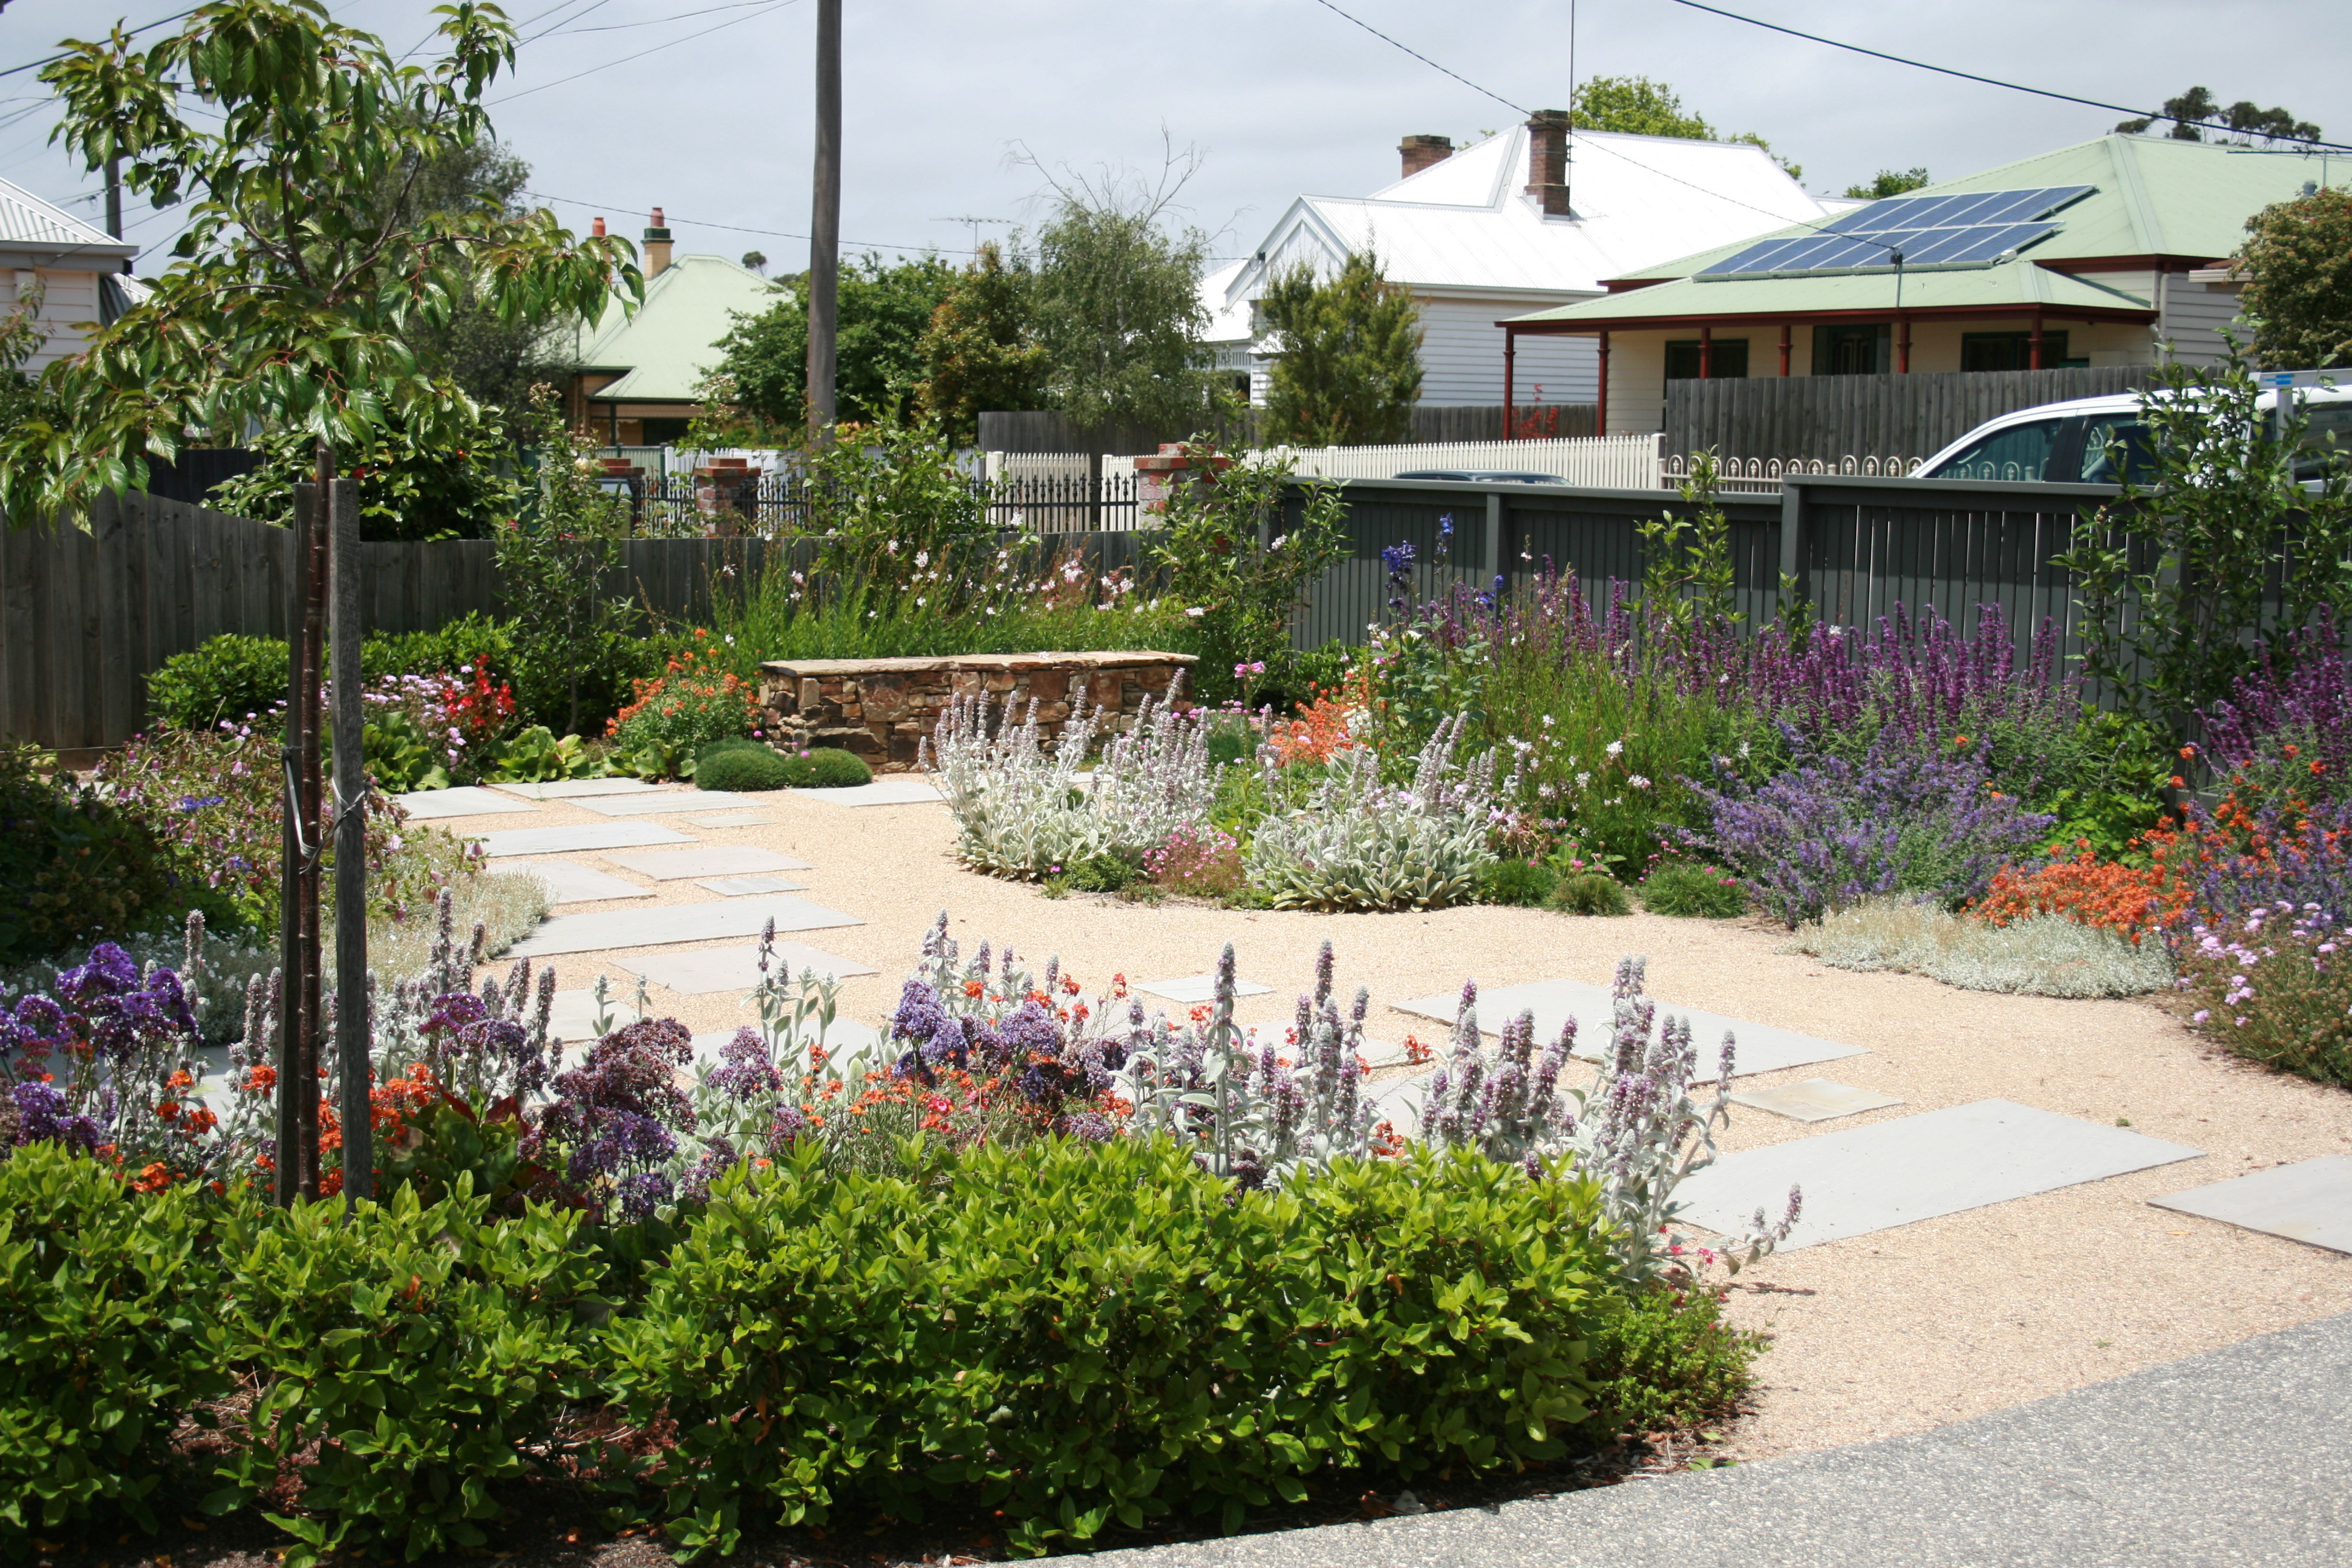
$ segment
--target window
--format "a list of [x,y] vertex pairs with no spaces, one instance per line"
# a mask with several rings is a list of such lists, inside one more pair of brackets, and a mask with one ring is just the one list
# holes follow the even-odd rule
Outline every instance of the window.
[[2007,481],[2039,481],[2045,477],[2044,470],[2060,421],[2053,419],[2010,426],[1981,437],[1927,477],[1937,479]]
[[[2032,334],[2029,330],[1962,333],[1961,369],[1968,372],[2023,370],[2032,368]],[[2082,364],[2087,361],[2067,361],[2068,334],[2064,331],[2045,331],[2042,335],[2042,367],[2056,368],[2068,363]]]
[[1839,324],[1815,326],[1812,374],[1824,375],[1886,374],[1891,368],[1891,328],[1885,324]]
[[[1710,344],[1708,373],[1709,379],[1739,379],[1748,376],[1748,340],[1716,338]],[[1665,344],[1665,380],[1699,379],[1701,371],[1700,342],[1695,340],[1668,340]]]
[[2085,422],[2080,447],[2079,478],[2083,482],[2115,483],[2124,480],[2136,484],[2146,484],[2153,477],[2153,458],[2147,428],[2136,414],[2095,416]]

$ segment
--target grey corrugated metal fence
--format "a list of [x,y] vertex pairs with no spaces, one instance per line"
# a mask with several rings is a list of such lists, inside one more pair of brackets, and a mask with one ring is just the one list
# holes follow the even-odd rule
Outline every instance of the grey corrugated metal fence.
[[1678,380],[1666,382],[1664,420],[1667,453],[1686,453],[1712,448],[1721,457],[1746,459],[1838,459],[1852,455],[1925,458],[1990,418],[2021,408],[2074,398],[2136,390],[2155,383],[2154,366],[2121,366],[2032,371]]

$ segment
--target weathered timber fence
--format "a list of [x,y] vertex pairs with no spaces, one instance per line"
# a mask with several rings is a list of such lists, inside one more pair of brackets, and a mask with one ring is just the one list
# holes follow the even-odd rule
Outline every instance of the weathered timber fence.
[[1712,449],[1725,458],[1835,460],[1853,455],[1925,458],[1991,417],[2015,410],[2067,399],[2137,390],[2156,382],[2155,366],[2119,366],[2025,371],[1680,380],[1666,382],[1663,426],[1668,455]]

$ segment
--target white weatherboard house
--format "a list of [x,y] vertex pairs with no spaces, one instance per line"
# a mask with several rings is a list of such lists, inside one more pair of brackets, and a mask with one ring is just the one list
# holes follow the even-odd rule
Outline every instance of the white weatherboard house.
[[0,314],[8,311],[37,288],[42,300],[37,319],[45,334],[43,342],[20,368],[33,373],[79,352],[85,335],[77,323],[110,321],[146,291],[123,271],[141,248],[138,244],[116,238],[9,182],[0,180]]
[[[1501,319],[1602,296],[1604,280],[1685,254],[1821,217],[1837,205],[1810,196],[1759,148],[1741,144],[1569,130],[1565,113],[1549,110],[1510,130],[1455,152],[1445,137],[1412,135],[1402,142],[1403,178],[1367,197],[1299,196],[1245,259],[1208,275],[1202,288],[1219,367],[1251,373],[1253,401],[1263,403],[1267,388],[1266,335],[1249,310],[1273,276],[1304,260],[1327,277],[1364,248],[1376,251],[1388,279],[1409,288],[1421,309],[1423,405],[1499,405],[1505,401],[1506,342]],[[1581,340],[1557,338],[1520,342],[1513,373],[1518,405],[1591,402],[1599,393],[1597,350]]]

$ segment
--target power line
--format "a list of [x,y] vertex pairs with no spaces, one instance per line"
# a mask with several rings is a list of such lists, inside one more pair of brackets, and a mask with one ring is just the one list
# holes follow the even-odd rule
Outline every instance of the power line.
[[649,56],[698,38],[793,4],[799,0],[769,0],[751,13],[625,57],[610,60],[544,84],[509,94],[490,103],[494,107],[622,65],[635,63]]
[[[36,69],[68,58],[68,53],[62,52],[44,58],[0,70],[0,79]],[[190,8],[132,29],[127,37],[135,37],[139,34],[193,15],[198,7]]]
[[719,5],[676,15],[619,24],[610,24],[583,27],[564,25],[551,31],[562,36],[614,30],[625,30],[650,26],[656,26],[723,11],[746,9],[763,3],[767,0],[737,0],[734,4]]
[[[808,240],[809,235],[699,220],[667,214],[667,220],[672,226],[701,226],[762,237]],[[978,251],[930,244],[916,246],[845,239],[841,243],[870,250],[908,254],[941,251],[964,255],[976,255]],[[593,202],[526,189],[521,194],[544,200],[636,216],[650,216],[645,209],[631,209],[620,204]]]
[[1530,111],[1493,91],[1463,77],[1340,8],[1330,0],[1317,0],[1319,4],[1355,26],[1455,80],[1521,114],[1527,114]]
[[[2176,117],[1998,79],[1829,38],[1725,10],[1697,0],[1672,0],[1678,5],[1821,45],[1978,83],[2152,121]],[[2352,144],[2333,143],[2314,139],[2274,138],[2333,151],[2352,151]],[[2202,121],[2179,121],[2176,122],[2234,133],[2239,128],[2220,122]]]

